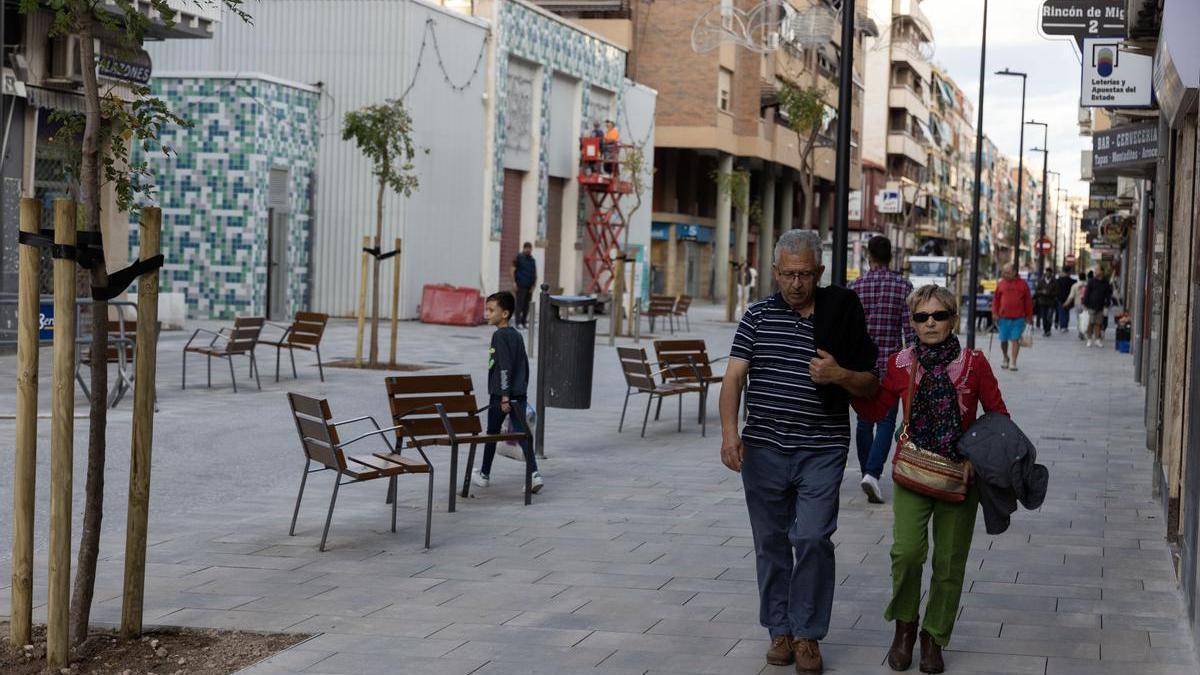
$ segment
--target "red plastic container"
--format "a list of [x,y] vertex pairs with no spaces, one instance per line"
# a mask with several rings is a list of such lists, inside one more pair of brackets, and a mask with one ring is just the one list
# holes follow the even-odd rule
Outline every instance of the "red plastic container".
[[423,323],[468,326],[483,324],[484,299],[476,288],[456,287],[444,284],[427,284],[423,288],[420,310],[420,319]]

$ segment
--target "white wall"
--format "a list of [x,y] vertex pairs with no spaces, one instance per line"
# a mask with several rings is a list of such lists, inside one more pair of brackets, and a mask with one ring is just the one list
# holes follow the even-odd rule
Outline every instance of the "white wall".
[[[263,0],[247,6],[255,18],[252,26],[227,15],[211,41],[177,41],[148,45],[157,71],[200,70],[262,73],[310,84],[322,83],[320,154],[315,175],[313,310],[348,316],[356,312],[362,235],[374,234],[376,185],[368,162],[352,143],[340,140],[345,112],[400,96],[412,85],[406,101],[413,120],[415,140],[420,149],[414,163],[421,185],[410,199],[388,193],[384,201],[384,249],[390,250],[394,237],[403,237],[401,315],[415,317],[423,283],[479,286],[482,245],[479,236],[483,183],[486,58],[475,67],[486,33],[486,23],[416,0]],[[415,83],[413,77],[423,39],[427,42]],[[444,60],[444,73],[432,42],[435,34]],[[384,282],[383,307],[390,307],[390,287]],[[453,91],[447,77],[457,86],[469,82],[463,91]],[[389,262],[383,266],[384,280],[390,280]]]

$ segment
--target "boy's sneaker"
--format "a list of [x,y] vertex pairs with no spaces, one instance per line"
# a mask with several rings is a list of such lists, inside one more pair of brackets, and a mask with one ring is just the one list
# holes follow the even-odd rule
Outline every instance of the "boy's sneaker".
[[472,483],[479,487],[485,488],[489,486],[490,482],[489,476],[482,474],[480,470],[476,469],[473,473],[472,478]]
[[543,488],[544,481],[539,471],[532,472],[531,483],[531,491],[536,494]]
[[876,504],[880,504],[884,503],[877,479],[869,474],[863,476],[860,484],[863,491],[867,496],[869,503]]

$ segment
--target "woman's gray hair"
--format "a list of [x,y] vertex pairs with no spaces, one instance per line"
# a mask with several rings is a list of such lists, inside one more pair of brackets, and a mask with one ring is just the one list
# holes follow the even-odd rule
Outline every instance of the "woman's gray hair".
[[808,250],[813,252],[819,264],[822,258],[822,240],[818,231],[793,229],[784,233],[777,242],[774,249],[773,263],[778,264],[782,253],[799,254],[803,251]]
[[933,284],[929,284],[915,290],[907,297],[907,302],[910,312],[915,312],[920,305],[930,300],[934,300],[938,302],[954,316],[958,316],[958,303],[954,293],[944,287]]

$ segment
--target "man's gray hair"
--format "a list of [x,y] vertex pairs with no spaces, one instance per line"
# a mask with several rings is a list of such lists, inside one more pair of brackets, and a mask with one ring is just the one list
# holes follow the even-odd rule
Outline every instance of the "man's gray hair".
[[773,261],[777,265],[783,252],[798,254],[806,250],[812,251],[819,264],[822,258],[822,240],[818,231],[793,229],[786,232],[780,237],[775,246]]

